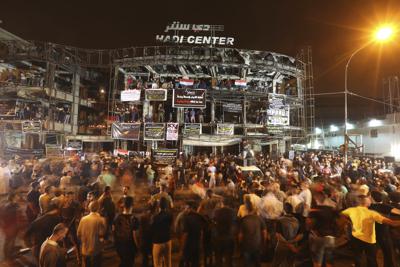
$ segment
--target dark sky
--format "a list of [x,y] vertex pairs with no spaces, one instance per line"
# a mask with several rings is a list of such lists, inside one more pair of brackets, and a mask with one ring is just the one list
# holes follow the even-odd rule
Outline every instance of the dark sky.
[[[382,23],[400,23],[400,0],[394,0],[240,0],[203,0],[199,1],[181,0],[166,0],[94,1],[90,0],[72,1],[40,1],[2,0],[0,7],[0,18],[3,22],[0,26],[21,37],[30,40],[39,40],[90,48],[112,48],[134,46],[155,45],[155,34],[162,34],[166,25],[177,20],[187,23],[214,24],[225,24],[224,36],[236,36],[235,48],[267,50],[295,56],[300,48],[305,45],[311,45],[313,49],[315,89],[315,93],[344,91],[344,62],[351,52],[366,43],[373,28]],[[391,75],[400,75],[400,35],[395,40],[383,46],[372,44],[355,57],[350,67],[349,80],[349,89],[368,97],[382,98],[382,78]],[[317,124],[341,120],[343,116],[343,96],[317,97]],[[352,97],[350,103],[350,119],[368,117],[383,110],[382,106]]]

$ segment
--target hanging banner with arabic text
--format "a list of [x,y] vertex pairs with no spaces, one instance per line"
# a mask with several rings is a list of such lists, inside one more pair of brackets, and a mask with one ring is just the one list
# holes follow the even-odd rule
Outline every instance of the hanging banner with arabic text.
[[179,124],[177,123],[167,123],[167,125],[166,140],[169,140],[174,141],[178,140],[179,132]]
[[166,101],[167,99],[167,90],[165,89],[146,89],[145,92],[145,100],[148,101]]
[[267,109],[267,125],[278,126],[288,126],[290,123],[290,117],[289,106],[285,106],[281,108],[271,108]]
[[121,97],[121,101],[124,102],[129,102],[140,101],[141,91],[142,90],[124,90],[120,92]]
[[113,139],[132,140],[139,140],[140,136],[140,128],[141,124],[139,123],[123,123],[115,122],[112,124],[111,131],[111,135]]
[[46,157],[49,158],[55,158],[53,157],[59,158],[63,157],[64,153],[63,154],[63,150],[61,146],[56,144],[46,144],[45,147]]
[[75,140],[69,139],[66,144],[65,149],[68,150],[82,150],[83,146],[82,140]]
[[178,150],[176,149],[153,149],[152,152],[152,157],[153,161],[155,164],[170,165],[174,165],[178,154]]
[[173,94],[173,107],[178,108],[205,108],[206,106],[206,90],[202,89],[174,89]]
[[202,124],[200,123],[185,123],[184,134],[187,135],[201,135],[202,133]]
[[224,112],[237,113],[241,113],[242,111],[242,104],[238,103],[224,103],[223,106],[223,110]]
[[234,135],[234,124],[217,124],[217,134],[220,135]]
[[26,121],[22,121],[22,131],[25,133],[40,133],[42,129],[42,125],[41,121],[32,121],[28,120]]
[[161,141],[165,140],[165,123],[145,123],[144,126],[144,140],[148,140]]

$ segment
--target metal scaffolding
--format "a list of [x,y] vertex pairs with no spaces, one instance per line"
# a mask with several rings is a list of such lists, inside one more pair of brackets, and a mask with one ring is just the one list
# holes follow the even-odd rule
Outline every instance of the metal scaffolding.
[[306,135],[312,137],[315,127],[315,97],[314,90],[313,71],[312,46],[307,46],[300,50],[299,59],[303,64],[303,70],[304,76],[303,80],[304,106],[304,111],[303,115],[304,127],[306,131]]
[[384,110],[385,114],[391,114],[400,111],[400,93],[399,80],[398,76],[390,76],[388,77],[383,79],[383,92],[384,106]]

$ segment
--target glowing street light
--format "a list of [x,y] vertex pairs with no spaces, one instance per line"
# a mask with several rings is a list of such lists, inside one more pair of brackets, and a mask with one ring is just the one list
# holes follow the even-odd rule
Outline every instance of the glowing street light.
[[393,37],[394,33],[394,31],[392,27],[388,26],[385,26],[378,28],[375,34],[375,39],[378,41],[385,41],[389,40]]
[[[344,93],[345,97],[345,112],[344,135],[344,142],[345,146],[344,155],[345,162],[347,163],[348,157],[347,140],[348,130],[348,95],[349,92],[348,87],[348,71],[349,65],[353,57],[359,52],[373,42],[369,42],[368,44],[361,47],[354,51],[350,56],[346,64],[345,69],[345,89]],[[380,27],[376,31],[374,37],[374,41],[383,42],[390,40],[395,34],[395,29],[392,27],[388,25]]]

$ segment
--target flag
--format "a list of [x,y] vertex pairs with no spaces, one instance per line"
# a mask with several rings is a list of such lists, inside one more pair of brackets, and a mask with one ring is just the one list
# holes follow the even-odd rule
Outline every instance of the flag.
[[192,86],[194,84],[194,80],[188,79],[182,79],[179,81],[181,85],[188,86]]
[[245,80],[235,80],[235,85],[238,86],[243,86],[243,87],[247,85],[247,81]]

